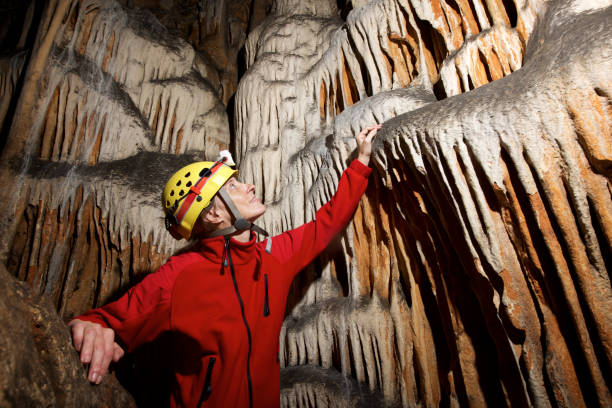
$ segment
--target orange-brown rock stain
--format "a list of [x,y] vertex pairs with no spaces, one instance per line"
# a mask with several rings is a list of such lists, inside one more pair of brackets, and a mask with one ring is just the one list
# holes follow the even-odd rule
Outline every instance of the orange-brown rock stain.
[[335,79],[335,90],[334,94],[335,100],[335,115],[339,114],[345,109],[345,105],[344,100],[342,88],[342,83],[339,72],[336,72]]
[[115,43],[115,32],[113,31],[109,40],[105,55],[102,63],[101,70],[103,72],[107,72],[108,66],[108,64],[113,55],[113,50]]
[[178,131],[177,133],[176,142],[176,147],[174,153],[175,154],[180,154],[181,152],[181,148],[184,130],[184,129],[183,125]]
[[319,103],[320,117],[321,121],[325,121],[327,117],[327,94],[326,85],[324,81],[322,80],[321,82],[319,96]]
[[151,124],[152,133],[156,135],[161,111],[162,107],[162,95],[160,95],[155,106],[155,112],[152,119],[151,120],[150,124]]
[[[75,48],[76,52],[81,55],[85,53],[90,37],[93,23],[99,11],[98,7],[94,5],[91,5],[85,10],[83,22],[82,20],[81,23],[83,27],[82,32],[82,36],[79,43]],[[76,13],[79,7],[75,7],[75,11]]]
[[401,41],[401,37],[391,36],[388,41],[389,57],[393,63],[388,62],[389,72],[389,77],[393,79],[393,73],[395,73],[400,86],[405,88],[413,79],[407,63],[406,56],[404,53],[406,48]]
[[[106,123],[107,114],[105,113],[102,118],[101,122],[100,122],[98,131],[95,140],[94,144],[89,156],[88,164],[93,165],[97,164],[99,160],[102,141]],[[93,138],[93,132],[95,132],[96,119],[94,116],[94,121],[90,125],[91,133]]]
[[464,42],[465,30],[465,26],[461,15],[460,10],[457,5],[454,1],[450,1],[442,4],[443,8],[447,22],[449,27],[451,40],[449,49],[454,50],[459,49]]
[[[462,24],[464,32],[465,37],[472,36],[480,32],[479,24],[478,23],[472,3],[473,0],[456,0],[456,4],[458,5],[462,19]],[[452,3],[452,0],[449,2]]]
[[[599,88],[591,90],[584,90],[582,94],[575,92],[568,92],[567,99],[568,109],[577,138],[592,167],[612,180],[612,138],[610,126],[612,122],[612,106],[608,92],[603,89]],[[608,89],[612,88],[610,83]],[[585,109],[586,105],[590,109]]]
[[51,155],[51,151],[55,140],[56,135],[58,111],[60,90],[60,86],[58,84],[51,98],[45,117],[44,123],[42,130],[40,150],[39,157],[42,159],[49,159]]
[[345,58],[344,51],[341,54],[342,78],[342,85],[343,93],[342,93],[345,104],[348,107],[359,101],[359,93],[351,70]]

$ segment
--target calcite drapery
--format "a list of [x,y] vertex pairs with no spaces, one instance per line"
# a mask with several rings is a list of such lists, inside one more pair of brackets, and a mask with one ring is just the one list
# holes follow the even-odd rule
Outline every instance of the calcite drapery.
[[[277,232],[311,220],[315,209],[329,198],[354,145],[349,138],[371,122],[386,122],[377,140],[376,172],[366,198],[338,247],[331,249],[311,276],[301,278],[294,294],[297,303],[281,334],[281,362],[294,372],[302,365],[305,379],[311,376],[312,365],[337,370],[382,392],[386,403],[407,406],[469,405],[606,406],[612,402],[606,381],[610,371],[610,285],[608,272],[611,243],[609,69],[609,30],[603,29],[610,12],[602,5],[559,2],[546,6],[537,2],[429,2],[373,1],[351,11],[345,24],[325,11],[320,15],[285,12],[269,17],[247,41],[250,69],[242,79],[237,96],[237,144],[243,156],[242,175],[262,189],[270,209],[264,218],[265,227]],[[290,392],[298,406],[311,406],[313,389],[302,385]],[[330,391],[330,398],[342,406],[343,394]],[[541,20],[531,38],[536,19]]]
[[64,317],[70,317],[94,305],[104,303],[141,274],[154,270],[178,246],[160,227],[162,216],[158,204],[160,189],[172,169],[201,157],[212,156],[229,145],[229,128],[224,106],[216,92],[199,74],[195,51],[186,42],[172,35],[148,12],[127,9],[112,1],[63,1],[47,8],[38,40],[27,73],[20,101],[3,156],[2,178],[7,186],[1,193],[7,209],[2,220],[4,231],[15,238],[2,241],[2,257],[16,276],[30,283],[37,292],[50,295]]

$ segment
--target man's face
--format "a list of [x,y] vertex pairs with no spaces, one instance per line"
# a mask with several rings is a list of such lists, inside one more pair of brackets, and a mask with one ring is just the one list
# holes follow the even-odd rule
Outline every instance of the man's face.
[[236,207],[245,219],[250,222],[253,222],[266,211],[266,207],[255,195],[255,189],[254,185],[239,182],[236,178],[232,177],[225,183],[224,188],[234,203]]

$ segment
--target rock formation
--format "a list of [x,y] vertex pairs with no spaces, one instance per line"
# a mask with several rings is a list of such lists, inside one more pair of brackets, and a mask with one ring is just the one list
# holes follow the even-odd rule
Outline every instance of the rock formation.
[[[283,407],[360,406],[611,406],[612,351],[611,304],[612,221],[611,52],[611,2],[588,0],[383,0],[342,2],[284,0],[243,2],[55,0],[43,7],[36,1],[10,12],[22,20],[19,34],[0,33],[6,56],[0,62],[0,123],[5,137],[0,176],[3,183],[0,256],[11,274],[28,285],[33,295],[7,276],[2,292],[45,298],[64,319],[111,300],[181,247],[163,229],[158,195],[170,172],[191,160],[215,156],[219,148],[234,148],[243,180],[253,183],[269,209],[260,222],[274,234],[312,220],[315,210],[329,199],[343,170],[354,155],[354,135],[367,124],[384,123],[376,141],[370,184],[350,226],[325,253],[295,280],[280,340]],[[18,308],[25,322],[41,322],[40,313],[11,303],[4,309]],[[70,349],[67,334],[56,328],[53,352]],[[65,361],[71,380],[54,384],[78,384],[78,361]],[[17,384],[3,383],[3,402],[10,406]],[[43,364],[47,377],[62,376],[56,365]],[[19,338],[36,339],[37,331],[20,329]],[[245,72],[238,64],[244,44]]]
[[2,365],[0,379],[0,399],[2,406],[25,407],[66,407],[101,406],[134,407],[134,401],[113,376],[108,376],[99,387],[92,387],[86,379],[85,371],[72,347],[68,329],[57,315],[52,305],[32,294],[27,285],[12,278],[6,270],[3,264],[0,264],[0,314],[4,317],[0,330],[0,349],[2,353]]
[[229,128],[224,106],[217,93],[201,75],[195,51],[185,41],[171,35],[149,12],[127,9],[114,2],[77,1],[59,3],[46,9],[40,27],[48,27],[47,32],[40,31],[30,62],[8,140],[4,152],[4,180],[11,180],[2,194],[10,210],[3,219],[3,226],[13,239],[2,241],[2,254],[10,270],[20,279],[28,282],[36,292],[49,294],[63,316],[70,317],[95,304],[102,304],[139,274],[154,270],[176,246],[159,227],[158,199],[160,189],[169,173],[168,162],[189,162],[198,157],[214,156],[229,145]]
[[[322,366],[369,384],[370,391],[381,390],[386,401],[406,406],[471,405],[553,405],[609,405],[610,334],[610,282],[605,259],[610,257],[610,155],[608,48],[600,39],[607,11],[586,14],[582,4],[541,4],[463,3],[458,11],[447,3],[375,1],[354,9],[344,23],[323,6],[294,13],[297,5],[281,7],[248,38],[247,53],[251,67],[241,81],[237,97],[237,146],[241,149],[243,176],[260,187],[269,206],[264,225],[275,233],[312,219],[315,209],[328,199],[354,145],[349,138],[367,123],[386,121],[378,140],[376,175],[368,194],[341,243],[344,251],[330,251],[319,270],[296,286],[298,301],[281,334],[282,361],[285,366]],[[541,20],[534,38],[530,38],[537,18]],[[316,46],[303,41],[315,37]]]

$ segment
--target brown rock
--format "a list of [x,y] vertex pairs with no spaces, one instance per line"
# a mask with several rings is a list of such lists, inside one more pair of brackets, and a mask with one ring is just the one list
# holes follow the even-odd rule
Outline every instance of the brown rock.
[[48,301],[32,294],[25,284],[18,282],[7,272],[4,266],[0,264],[0,315],[3,323],[0,327],[1,370],[0,375],[0,405],[8,407],[32,407],[36,406],[63,407],[103,406],[110,407],[135,407],[131,397],[121,386],[111,373],[99,386],[91,385],[86,379],[86,369],[81,363],[72,343],[68,328],[59,318]]

